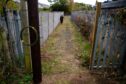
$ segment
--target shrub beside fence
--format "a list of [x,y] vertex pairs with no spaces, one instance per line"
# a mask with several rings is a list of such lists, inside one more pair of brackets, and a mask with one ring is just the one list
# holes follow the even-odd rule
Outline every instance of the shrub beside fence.
[[79,29],[82,33],[82,34],[88,38],[88,40],[91,32],[92,32],[94,19],[95,17],[95,11],[74,11],[73,13],[72,11],[71,17],[72,21],[77,25]]

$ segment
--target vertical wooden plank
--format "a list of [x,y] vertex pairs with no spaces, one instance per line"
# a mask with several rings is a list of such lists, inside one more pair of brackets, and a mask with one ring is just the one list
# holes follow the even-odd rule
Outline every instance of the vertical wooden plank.
[[[32,64],[33,76],[33,80],[34,84],[40,84],[41,80],[42,80],[41,65],[40,49],[40,36],[36,44],[32,46],[31,45],[31,50]],[[29,22],[29,26],[30,26],[34,27],[37,31],[37,32],[39,36],[39,24],[38,9],[38,0],[28,0],[28,8]],[[30,40],[31,44],[36,40],[36,36],[34,31],[29,29],[30,31]]]
[[[28,27],[28,12],[26,11],[28,11],[27,7],[27,3],[26,0],[21,0],[21,4],[20,2],[21,8],[21,28],[22,26],[21,30],[22,29],[26,27]],[[24,56],[25,60],[25,68],[26,72],[31,72],[32,71],[31,68],[31,56],[30,52],[31,54],[30,47],[28,46],[23,45]],[[24,42],[30,44],[30,41],[29,36],[30,38],[29,33],[29,32],[27,29],[24,35],[23,33],[23,36]]]
[[93,40],[91,53],[90,58],[90,64],[92,67],[92,59],[93,61],[92,57],[93,59],[93,54],[95,45],[96,33],[98,24],[98,20],[101,10],[101,3],[100,2],[96,2],[97,6],[96,7],[96,13],[94,26],[93,31]]

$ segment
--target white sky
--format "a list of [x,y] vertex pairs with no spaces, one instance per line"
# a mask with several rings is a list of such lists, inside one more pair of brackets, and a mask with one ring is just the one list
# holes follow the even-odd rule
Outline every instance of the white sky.
[[[74,2],[80,2],[88,4],[95,5],[96,0],[74,0]],[[48,4],[49,6],[49,2],[46,0],[39,0],[40,3]],[[100,2],[107,1],[105,0],[97,0]]]

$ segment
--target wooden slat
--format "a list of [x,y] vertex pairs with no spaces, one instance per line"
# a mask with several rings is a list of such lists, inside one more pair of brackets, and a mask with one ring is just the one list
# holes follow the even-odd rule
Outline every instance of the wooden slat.
[[101,10],[101,3],[100,2],[96,2],[97,5],[96,9],[96,13],[94,26],[93,31],[93,40],[91,53],[90,58],[90,64],[92,67],[93,54],[95,45],[96,33],[98,25],[98,20]]

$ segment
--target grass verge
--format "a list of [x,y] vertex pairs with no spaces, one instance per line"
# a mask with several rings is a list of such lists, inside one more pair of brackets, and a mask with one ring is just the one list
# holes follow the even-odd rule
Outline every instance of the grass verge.
[[[76,27],[76,31],[78,32],[75,32],[75,41],[78,47],[77,52],[77,56],[81,61],[83,66],[88,66],[89,64],[90,56],[91,46],[88,40],[84,39],[86,38],[82,36],[84,35],[80,34],[82,33],[78,31],[77,30],[78,27]],[[75,24],[73,23],[75,26],[77,26]]]

